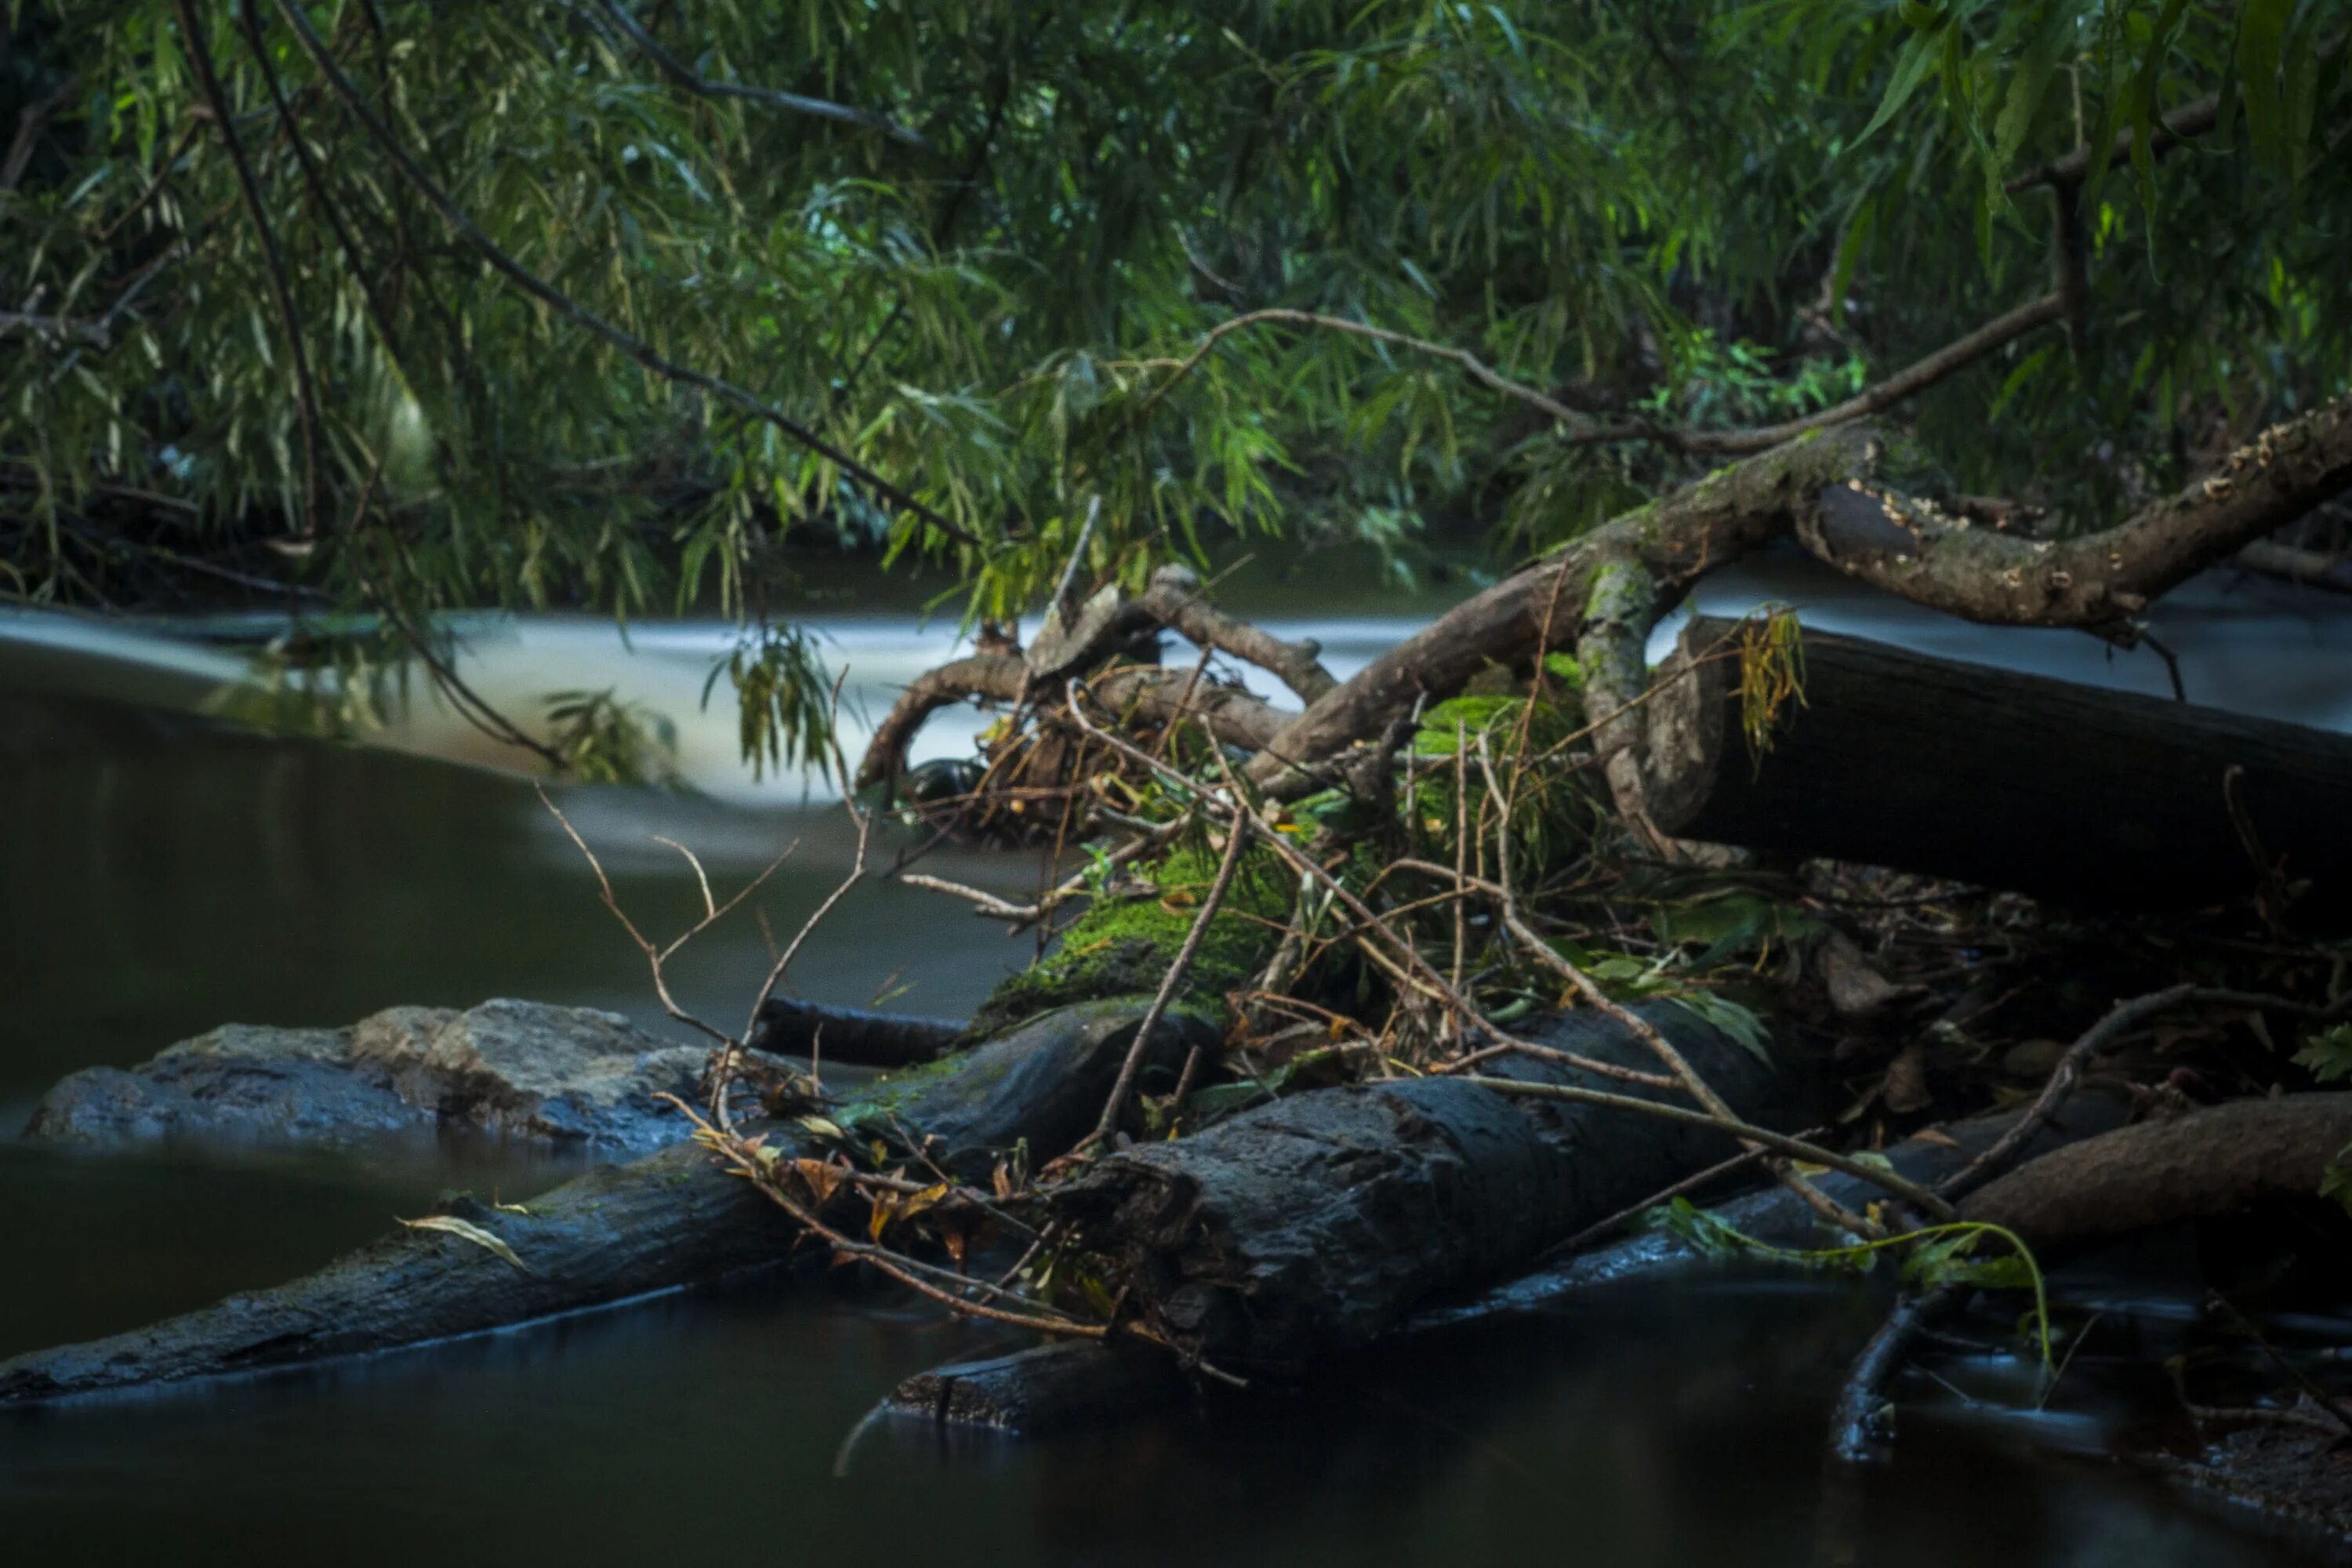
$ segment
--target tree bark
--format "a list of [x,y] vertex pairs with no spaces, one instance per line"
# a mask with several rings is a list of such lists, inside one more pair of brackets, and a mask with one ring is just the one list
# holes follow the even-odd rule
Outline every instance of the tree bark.
[[[19,1403],[403,1348],[616,1302],[783,1260],[798,1237],[793,1225],[751,1184],[719,1169],[700,1147],[686,1142],[634,1163],[593,1171],[524,1205],[524,1214],[460,1199],[448,1212],[501,1239],[522,1262],[520,1268],[478,1244],[441,1231],[404,1229],[291,1284],[239,1296],[147,1329],[0,1362],[0,1404]],[[900,1126],[925,1142],[942,1166],[961,1176],[983,1178],[999,1156],[1023,1139],[1039,1160],[1059,1153],[1090,1129],[1130,1044],[1145,1002],[1140,998],[1076,1005],[1038,1017],[900,1087],[885,1079],[866,1103],[879,1114],[873,1136]],[[1171,1070],[1204,1031],[1176,1017],[1153,1040],[1157,1064]],[[822,1158],[827,1151],[795,1125],[780,1122],[769,1135],[793,1153]]]
[[[1091,1342],[1065,1341],[1009,1354],[942,1365],[905,1380],[888,1400],[897,1413],[948,1425],[986,1427],[1035,1436],[1127,1419],[1181,1396],[1190,1385],[1173,1362]],[[1494,1286],[1422,1306],[1374,1342],[1376,1349],[1508,1313],[1538,1311],[1599,1287],[1704,1265],[1708,1257],[1670,1231],[1651,1230],[1595,1247]],[[1968,1120],[1900,1142],[1885,1152],[1898,1173],[1931,1187],[1957,1173],[1999,1141],[2021,1114],[2014,1111]],[[1770,1186],[1710,1211],[1742,1234],[1774,1246],[1806,1247],[1824,1240],[1816,1214],[1785,1187]],[[2119,1128],[2127,1113],[2127,1101],[2118,1094],[2087,1091],[2074,1096],[2055,1120],[2025,1146],[2029,1160]],[[1830,1172],[1812,1179],[1831,1198],[1857,1209],[1878,1196],[1876,1189],[1853,1176]]]
[[[1348,1351],[1391,1329],[1430,1295],[1502,1276],[1555,1241],[1724,1156],[1727,1140],[1712,1131],[1585,1105],[1517,1099],[1455,1079],[1430,1079],[1304,1093],[1243,1114],[1185,1140],[1140,1147],[1090,1164],[1055,1194],[1055,1212],[1072,1222],[1084,1245],[1109,1259],[1133,1310],[1178,1349],[1229,1369],[1296,1363]],[[1795,1113],[1803,1075],[1786,1062],[1777,1071],[1676,1005],[1654,1003],[1644,1010],[1740,1116],[1768,1124]],[[1654,1066],[1646,1047],[1613,1019],[1582,1010],[1556,1017],[1537,1038],[1544,1044],[1627,1065]],[[1511,1058],[1496,1066],[1524,1080],[1600,1083],[1550,1061]]]
[[2152,1121],[2104,1134],[2027,1164],[1981,1188],[1961,1205],[1965,1218],[2001,1225],[2021,1235],[2047,1262],[2147,1227],[2185,1219],[2221,1216],[2266,1199],[2315,1196],[2330,1167],[2344,1159],[2352,1142],[2352,1091],[2232,1101],[2166,1121]]
[[751,1049],[815,1059],[819,1063],[888,1068],[905,1068],[940,1059],[965,1038],[969,1026],[961,1020],[882,1013],[813,1003],[797,997],[772,997],[761,1011],[758,1027],[748,1043]]
[[1653,578],[1660,610],[1670,609],[1702,574],[1789,531],[1817,506],[1823,490],[1868,473],[1877,436],[1870,425],[1859,423],[1816,434],[1731,466],[1601,528],[1458,605],[1318,700],[1269,740],[1249,768],[1254,782],[1293,796],[1317,785],[1313,766],[1354,742],[1378,736],[1424,696],[1433,700],[1452,695],[1482,668],[1572,647],[1600,566],[1612,560],[1634,561]]
[[2352,779],[2352,737],[1923,656],[1840,636],[1805,634],[1801,702],[1785,707],[1761,755],[1752,755],[1740,730],[1738,658],[1728,656],[1737,623],[1700,618],[1685,631],[1646,709],[1643,798],[1656,826],[1672,837],[1909,869],[2096,909],[2191,909],[2266,891],[2265,865],[2284,861],[2284,882],[2311,884],[2288,912],[2315,922],[2340,922],[2352,910],[2352,817],[2341,806]]
[[1972,525],[1924,502],[1869,488],[1859,480],[1835,482],[1796,518],[1797,538],[1825,563],[1911,601],[1974,621],[2008,625],[2098,626],[2127,621],[2176,584],[2294,520],[2352,484],[2352,395],[2265,431],[2210,474],[2116,526],[2061,541],[2024,539]]

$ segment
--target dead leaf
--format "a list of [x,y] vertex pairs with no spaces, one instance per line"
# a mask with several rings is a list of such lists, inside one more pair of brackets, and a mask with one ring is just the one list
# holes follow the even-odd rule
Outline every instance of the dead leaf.
[[416,1219],[396,1217],[401,1225],[411,1229],[432,1230],[452,1235],[492,1252],[520,1270],[530,1272],[514,1249],[503,1239],[480,1226],[452,1215],[434,1215]]
[[793,1161],[793,1166],[818,1207],[823,1207],[838,1185],[844,1174],[843,1168],[828,1162],[803,1158]]

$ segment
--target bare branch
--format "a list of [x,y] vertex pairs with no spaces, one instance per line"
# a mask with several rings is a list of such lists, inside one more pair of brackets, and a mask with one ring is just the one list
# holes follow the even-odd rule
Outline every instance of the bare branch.
[[1812,553],[1840,570],[1922,605],[1980,623],[2095,626],[2129,619],[2177,584],[2295,519],[2352,483],[2352,395],[2265,431],[2206,477],[2113,528],[2058,542],[2022,539],[1971,526],[1923,502],[1864,488],[1855,479],[1830,486],[1797,522],[1796,536]]

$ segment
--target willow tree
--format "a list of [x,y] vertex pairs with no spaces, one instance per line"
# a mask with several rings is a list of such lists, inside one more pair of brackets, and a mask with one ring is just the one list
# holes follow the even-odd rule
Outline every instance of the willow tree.
[[101,607],[223,590],[379,614],[384,633],[432,657],[435,614],[455,605],[595,604],[629,616],[716,603],[744,626],[735,667],[752,745],[793,744],[819,717],[812,650],[786,618],[795,531],[859,542],[944,579],[975,617],[1032,608],[1070,560],[1128,586],[1234,532],[1363,538],[1402,561],[1436,528],[1486,530],[1510,554],[1549,549],[1722,461],[1826,421],[1892,414],[1949,489],[2091,524],[2180,486],[2267,423],[2310,411],[2346,387],[2352,300],[2336,282],[2352,208],[2342,16],[2317,0],[2088,0],[1509,5],[884,3],[519,4],[457,10],[408,0],[31,0],[10,8],[0,120],[17,128],[0,167],[0,509],[12,595]]

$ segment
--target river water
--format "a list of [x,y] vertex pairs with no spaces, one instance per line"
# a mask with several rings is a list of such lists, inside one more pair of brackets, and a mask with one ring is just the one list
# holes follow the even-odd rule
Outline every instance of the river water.
[[[1811,1563],[1818,1546],[1820,1438],[1837,1380],[1878,1310],[1865,1286],[1727,1277],[1611,1292],[1532,1322],[1493,1326],[1349,1372],[1304,1395],[1259,1396],[1076,1440],[1013,1444],[880,1423],[834,1475],[841,1443],[896,1377],[994,1341],[930,1313],[823,1286],[755,1283],[310,1373],[221,1384],[0,1417],[0,1535],[15,1562],[646,1560],[709,1552],[1025,1563],[1481,1563],[1545,1552],[1631,1565]],[[0,1121],[9,1131],[57,1075],[90,1063],[129,1064],[217,1023],[339,1024],[395,1002],[463,1005],[499,994],[614,1007],[660,1027],[637,953],[597,904],[593,878],[504,752],[428,697],[357,746],[257,734],[209,721],[251,677],[235,644],[40,616],[0,616]],[[178,1150],[92,1157],[0,1140],[0,1354],[112,1331],[299,1272],[459,1185],[520,1198],[572,1168],[486,1144],[406,1144],[337,1158]],[[651,927],[690,919],[692,874],[656,834],[692,846],[724,884],[799,845],[763,898],[769,931],[789,935],[845,871],[851,849],[844,816],[810,778],[751,778],[736,755],[730,693],[699,700],[728,629],[693,622],[635,628],[551,616],[483,623],[467,633],[467,675],[495,705],[529,717],[548,691],[607,688],[674,721],[688,793],[565,787],[556,798],[606,860],[622,900]],[[2304,1561],[2303,1549],[2173,1499],[2093,1458],[2132,1399],[2096,1365],[2074,1368],[2045,1414],[2021,1417],[1907,1384],[1903,1441],[1864,1500],[1860,1560],[1910,1564],[2252,1564]],[[2352,621],[2334,600],[2253,579],[2211,578],[2166,603],[2158,622],[2193,700],[2352,729]],[[933,895],[869,879],[817,933],[793,986],[818,999],[958,1015],[1034,950]],[[1707,611],[1796,601],[1812,624],[2162,695],[2162,663],[2060,632],[1985,634],[1889,605],[1789,563],[1767,562],[1707,588]],[[1341,677],[1442,607],[1444,595],[1342,604],[1294,584],[1237,598],[1285,637],[1316,636]],[[828,659],[848,668],[853,721],[953,649],[953,626],[875,613],[818,616]],[[739,919],[690,947],[674,974],[687,1005],[730,1016],[766,963],[767,936]],[[1012,894],[1035,886],[1034,858],[946,849],[926,870]],[[967,749],[978,719],[957,711],[927,730],[918,758]]]

